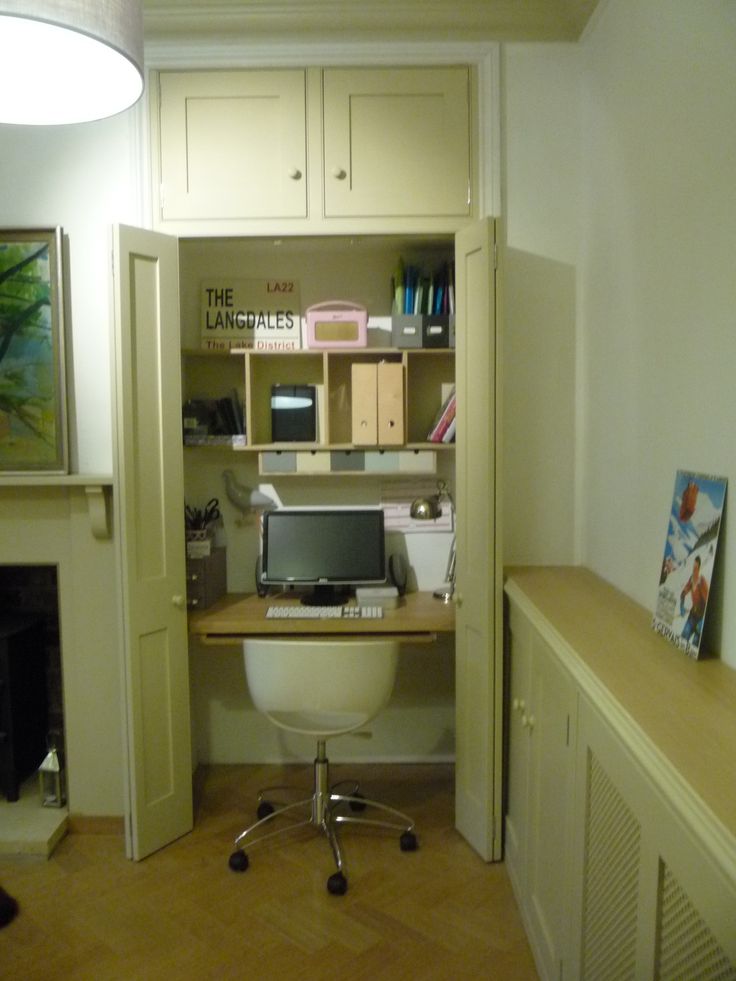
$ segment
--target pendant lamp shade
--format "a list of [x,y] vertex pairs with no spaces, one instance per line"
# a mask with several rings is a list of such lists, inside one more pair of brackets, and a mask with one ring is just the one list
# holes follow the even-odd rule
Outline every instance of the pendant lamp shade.
[[140,0],[0,0],[0,123],[47,125],[84,122],[103,118],[122,111],[136,102],[143,90],[143,20]]

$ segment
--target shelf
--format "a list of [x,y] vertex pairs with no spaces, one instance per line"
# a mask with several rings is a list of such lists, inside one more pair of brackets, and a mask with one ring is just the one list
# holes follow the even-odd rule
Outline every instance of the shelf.
[[0,487],[42,486],[51,487],[56,486],[61,487],[94,485],[99,486],[113,486],[113,475],[81,474],[39,474],[6,474],[0,475]]
[[113,486],[113,475],[77,474],[14,474],[0,476],[0,488],[32,487],[62,490],[72,488],[83,488],[86,496],[91,530],[94,537],[100,540],[111,538],[108,503],[108,498]]

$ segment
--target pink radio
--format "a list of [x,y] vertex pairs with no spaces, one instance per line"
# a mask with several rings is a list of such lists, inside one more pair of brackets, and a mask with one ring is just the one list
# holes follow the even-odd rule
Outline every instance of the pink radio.
[[332,300],[316,304],[306,310],[307,346],[313,349],[340,348],[358,348],[367,346],[367,309],[349,301]]

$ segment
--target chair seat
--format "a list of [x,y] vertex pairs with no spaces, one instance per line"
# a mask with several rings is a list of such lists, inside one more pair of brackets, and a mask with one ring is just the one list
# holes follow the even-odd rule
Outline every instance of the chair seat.
[[272,711],[265,713],[269,719],[282,728],[288,730],[316,737],[325,737],[353,731],[363,725],[369,720],[366,713],[351,713],[307,711]]
[[243,644],[246,674],[253,704],[277,725],[288,730],[325,738],[358,729],[374,718],[389,700],[394,684],[398,661],[399,642],[391,639],[318,637],[309,639],[249,638]]

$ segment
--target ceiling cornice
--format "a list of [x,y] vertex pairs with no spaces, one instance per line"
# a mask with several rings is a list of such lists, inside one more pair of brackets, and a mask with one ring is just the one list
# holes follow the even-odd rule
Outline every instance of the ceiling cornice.
[[223,0],[207,4],[197,0],[143,0],[146,41],[185,39],[244,41],[260,40],[325,42],[334,40],[371,41],[573,41],[578,39],[596,4],[596,0]]

